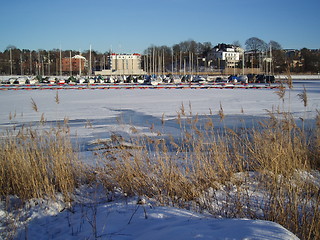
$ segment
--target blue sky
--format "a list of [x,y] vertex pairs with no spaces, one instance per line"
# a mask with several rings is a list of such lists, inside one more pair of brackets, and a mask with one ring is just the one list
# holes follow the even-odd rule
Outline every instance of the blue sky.
[[237,40],[244,46],[245,41],[251,37],[257,37],[268,43],[271,40],[279,42],[283,48],[293,48],[300,49],[304,47],[313,49],[320,48],[320,0],[223,0],[85,0],[10,0],[1,2],[0,23],[0,51],[4,51],[9,44],[21,49],[44,49],[48,50],[56,48],[79,50],[88,50],[91,43],[93,49],[103,53],[111,49],[115,52],[140,53],[151,45],[164,45],[171,46],[179,42],[192,39],[198,42],[210,42],[214,45],[218,43],[232,43]]

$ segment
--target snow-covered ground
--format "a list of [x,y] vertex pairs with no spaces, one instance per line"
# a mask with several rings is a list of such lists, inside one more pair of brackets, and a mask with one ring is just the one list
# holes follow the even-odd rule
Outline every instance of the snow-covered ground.
[[[320,74],[310,75],[305,75],[302,74],[298,75],[291,75],[292,79],[298,80],[300,80],[298,79],[303,80],[318,79],[319,80],[320,78]],[[275,78],[278,79],[286,79],[289,77],[286,75],[275,75]]]
[[145,205],[138,205],[136,199],[118,200],[111,202],[101,199],[99,199],[101,203],[96,204],[85,201],[86,203],[76,205],[69,209],[63,209],[63,204],[60,205],[56,203],[52,204],[48,203],[43,206],[33,206],[31,211],[28,212],[30,221],[27,225],[22,225],[18,231],[17,238],[22,239],[99,239],[128,240],[136,239],[143,240],[160,240],[167,239],[178,240],[201,239],[257,239],[272,240],[276,239],[291,240],[298,239],[296,236],[278,224],[268,221],[241,219],[231,219],[215,218],[181,209],[169,207],[157,206],[147,201]]
[[[295,80],[292,91],[287,90],[284,103],[275,93],[276,89],[140,89],[94,90],[65,90],[1,91],[0,96],[0,130],[4,131],[8,127],[14,125],[18,127],[22,124],[38,123],[43,113],[48,123],[54,125],[59,121],[67,118],[73,135],[83,147],[84,153],[87,145],[92,140],[109,137],[112,132],[129,135],[132,125],[143,134],[150,134],[150,125],[161,131],[175,135],[180,131],[175,119],[183,103],[186,112],[190,113],[189,104],[193,114],[207,115],[211,112],[216,116],[221,105],[226,116],[224,124],[231,127],[244,123],[238,119],[245,119],[246,124],[252,124],[253,119],[266,117],[266,109],[270,110],[279,108],[291,111],[296,118],[301,118],[313,119],[320,106],[320,80]],[[175,208],[155,206],[152,202],[144,206],[138,205],[134,199],[118,199],[112,202],[108,202],[103,199],[94,205],[87,201],[81,201],[71,209],[64,209],[63,205],[48,203],[41,206],[34,204],[25,214],[27,218],[21,218],[21,222],[28,225],[22,225],[18,235],[19,239],[24,239],[27,233],[27,239],[94,239],[95,228],[100,239],[295,239],[295,236],[276,223],[256,220],[236,219],[214,219],[210,217]],[[305,85],[308,96],[308,105],[305,109],[297,94],[302,92]],[[32,109],[32,100],[37,104],[38,112]],[[4,219],[5,215],[2,204],[0,218]],[[216,125],[221,124],[218,116],[214,117]],[[91,154],[83,154],[88,158]],[[163,125],[162,119],[166,120]]]

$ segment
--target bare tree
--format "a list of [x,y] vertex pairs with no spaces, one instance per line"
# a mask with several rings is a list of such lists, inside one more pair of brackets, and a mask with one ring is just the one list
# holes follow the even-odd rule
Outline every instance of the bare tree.
[[237,40],[233,42],[233,45],[238,47],[242,47],[240,42],[241,41]]
[[271,40],[268,45],[270,47],[274,50],[282,50],[282,46],[280,45],[281,44],[275,41]]
[[251,51],[253,51],[255,53],[265,51],[267,47],[267,44],[262,40],[256,37],[252,37],[248,39],[247,39],[245,43],[246,49],[246,50]]

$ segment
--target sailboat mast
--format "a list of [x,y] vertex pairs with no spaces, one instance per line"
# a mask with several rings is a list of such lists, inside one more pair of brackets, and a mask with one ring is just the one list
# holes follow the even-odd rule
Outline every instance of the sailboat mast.
[[182,67],[182,53],[180,50],[180,57],[179,66],[180,64],[179,69],[180,74],[181,73]]
[[265,60],[266,58],[265,65],[265,69],[266,67],[265,72],[266,73],[264,74],[269,75],[269,71],[268,66],[269,68],[268,60],[269,62],[268,55],[268,51],[266,51],[265,54]]
[[152,58],[153,66],[153,76],[155,73],[155,48],[153,48],[153,54]]
[[10,74],[12,75],[13,74],[13,70],[12,59],[12,50],[10,47]]
[[51,73],[50,68],[50,51],[48,51],[48,75],[49,77]]
[[174,56],[173,47],[172,49],[172,74],[173,76],[174,66]]
[[30,75],[32,75],[32,53],[30,49],[30,60],[29,65],[30,71]]
[[270,75],[274,75],[272,73],[272,46],[270,43]]
[[60,71],[60,76],[62,76],[62,56],[61,49],[61,45],[60,45],[59,60],[59,71],[60,69],[59,73]]
[[91,52],[91,43],[90,45],[89,59],[89,76],[91,76],[92,72],[92,65],[91,67],[92,62],[91,59],[92,61],[91,57],[92,59]]
[[192,75],[191,71],[192,73],[191,66],[191,53],[189,50],[189,60],[188,58],[189,62],[189,74],[191,74]]
[[81,76],[81,50],[79,50],[79,76]]
[[69,64],[70,64],[69,68],[70,72],[70,76],[72,76],[72,54],[70,50],[69,55]]
[[23,59],[22,54],[23,53],[20,53],[20,75],[23,75],[23,62],[22,57]]
[[243,51],[242,58],[242,75],[244,75],[244,63],[245,51]]
[[162,62],[162,75],[164,75],[164,50],[163,48]]

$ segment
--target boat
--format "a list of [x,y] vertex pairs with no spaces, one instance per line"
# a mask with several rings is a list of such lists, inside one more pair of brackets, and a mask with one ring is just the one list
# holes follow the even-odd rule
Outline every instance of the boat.
[[157,78],[153,78],[150,80],[150,84],[154,86],[158,85],[162,82],[162,78],[160,77],[155,77]]
[[216,76],[215,82],[218,83],[228,83],[229,81],[229,79],[225,77],[219,77],[221,76],[217,77]]
[[205,77],[201,76],[195,76],[197,77],[193,77],[192,82],[201,83],[206,83],[207,81]]
[[56,78],[54,77],[49,77],[48,82],[50,84],[55,84],[56,82]]
[[15,84],[23,85],[26,84],[30,84],[30,82],[28,78],[29,77],[19,77],[12,83]]
[[147,76],[145,83],[151,85],[155,86],[161,83],[162,83],[162,78],[160,76],[152,75],[151,76]]
[[146,81],[144,80],[146,79],[138,77],[137,80],[136,78],[137,83],[142,84]]
[[274,75],[267,75],[263,74],[260,74],[256,75],[256,82],[261,83],[274,83],[275,81],[275,79]]
[[237,83],[238,82],[238,78],[237,75],[230,75],[228,78],[229,82],[233,83]]
[[246,75],[241,75],[237,77],[238,82],[240,82],[244,84],[247,84],[248,82],[248,76]]
[[172,76],[170,80],[170,83],[181,83],[181,78],[178,76]]
[[84,84],[86,80],[85,78],[79,78],[77,81],[78,84]]

